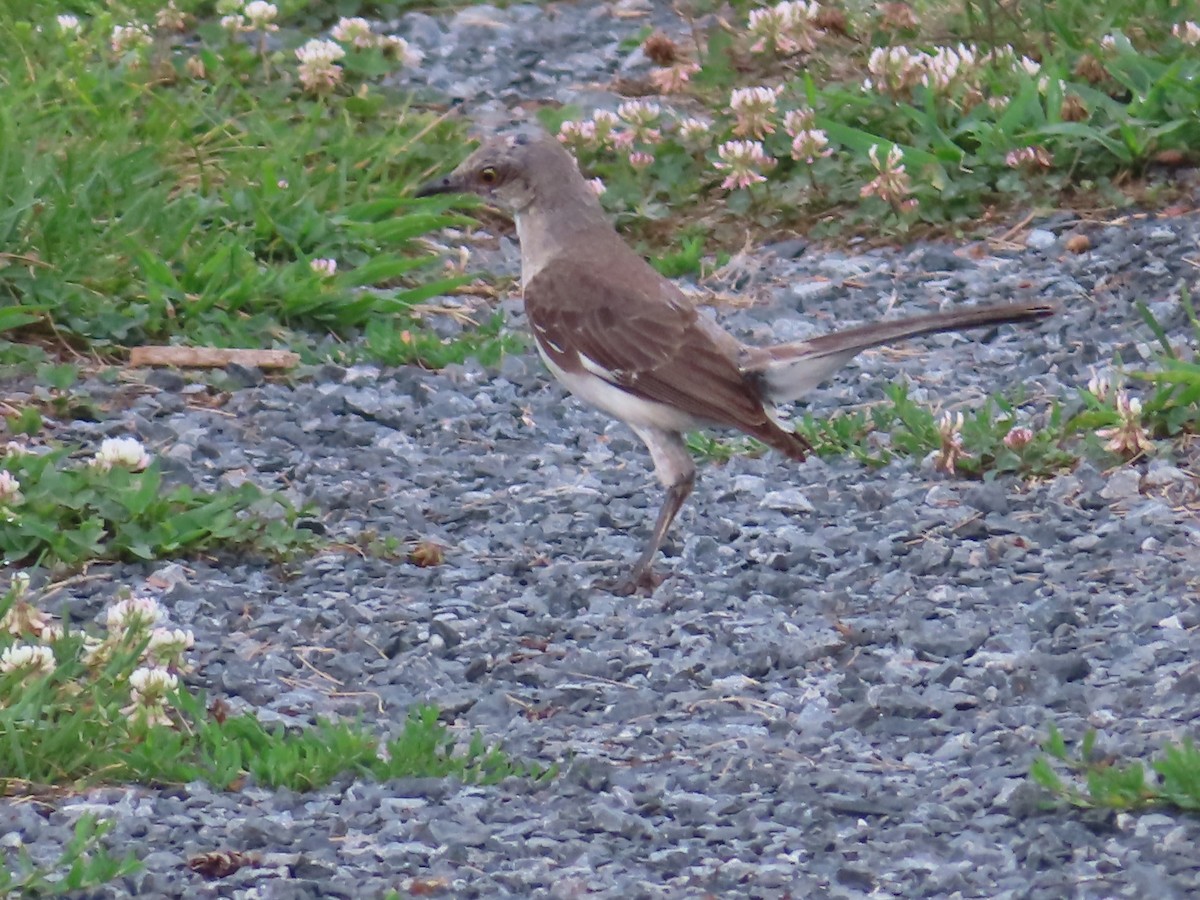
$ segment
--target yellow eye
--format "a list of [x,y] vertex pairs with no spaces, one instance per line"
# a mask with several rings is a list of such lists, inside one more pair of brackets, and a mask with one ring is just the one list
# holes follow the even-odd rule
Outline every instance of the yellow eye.
[[498,174],[495,168],[490,166],[480,170],[480,180],[486,184],[494,184],[497,180]]

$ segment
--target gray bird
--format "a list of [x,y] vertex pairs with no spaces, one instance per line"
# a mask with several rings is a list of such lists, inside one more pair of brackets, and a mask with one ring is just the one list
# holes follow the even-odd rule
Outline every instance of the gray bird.
[[865,349],[924,334],[1039,319],[1055,313],[1054,306],[1043,303],[989,305],[873,323],[806,340],[761,348],[745,345],[697,310],[678,287],[651,267],[616,232],[572,156],[553,137],[541,132],[489,138],[449,175],[424,185],[416,194],[473,193],[513,214],[521,250],[521,279],[526,313],[540,354],[548,369],[571,393],[627,424],[647,446],[666,495],[649,542],[616,590],[626,593],[658,586],[651,564],[678,512],[694,485],[697,470],[683,438],[685,432],[712,425],[733,427],[798,461],[812,448],[803,437],[779,425],[773,407],[799,398]]

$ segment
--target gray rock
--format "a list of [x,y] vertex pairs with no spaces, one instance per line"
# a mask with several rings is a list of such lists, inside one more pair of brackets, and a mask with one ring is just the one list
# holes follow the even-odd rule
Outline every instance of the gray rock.
[[1054,233],[1043,229],[1032,229],[1027,236],[1026,243],[1029,248],[1035,250],[1048,250],[1056,244],[1057,238]]
[[1113,472],[1104,487],[1100,492],[1100,496],[1112,500],[1127,500],[1140,495],[1141,474],[1136,468],[1123,467]]

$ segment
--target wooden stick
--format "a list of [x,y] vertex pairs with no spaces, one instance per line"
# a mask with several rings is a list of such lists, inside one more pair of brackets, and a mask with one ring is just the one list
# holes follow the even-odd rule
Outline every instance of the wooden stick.
[[232,349],[174,346],[140,346],[131,348],[129,363],[130,367],[163,366],[210,368],[222,368],[231,363],[263,369],[290,369],[299,363],[299,355],[291,351],[254,349]]

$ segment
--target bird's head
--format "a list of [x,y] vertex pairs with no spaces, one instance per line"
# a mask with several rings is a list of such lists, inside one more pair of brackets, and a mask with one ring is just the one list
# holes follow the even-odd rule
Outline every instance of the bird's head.
[[416,196],[421,197],[450,193],[471,193],[514,213],[520,213],[536,200],[550,201],[549,191],[590,191],[579,172],[573,157],[554,138],[542,131],[488,138],[456,168],[446,176],[428,182],[417,191]]

